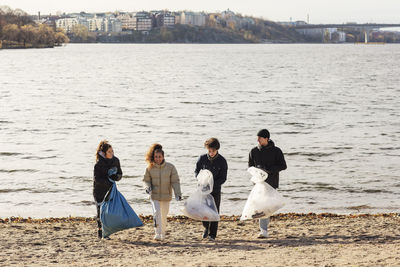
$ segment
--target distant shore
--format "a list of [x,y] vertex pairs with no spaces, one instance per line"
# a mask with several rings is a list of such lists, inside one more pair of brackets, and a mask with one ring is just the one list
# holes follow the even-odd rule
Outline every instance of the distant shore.
[[270,226],[268,239],[257,239],[258,227],[257,221],[239,221],[239,216],[222,216],[216,242],[206,241],[201,238],[202,224],[182,216],[170,217],[166,241],[158,242],[153,240],[152,216],[140,216],[145,223],[144,227],[122,231],[111,236],[111,240],[97,240],[96,235],[96,225],[94,218],[76,217],[36,219],[14,217],[0,219],[0,241],[4,248],[0,252],[0,262],[2,266],[14,265],[47,266],[51,265],[58,266],[158,266],[345,266],[396,266],[400,260],[398,252],[400,245],[400,213],[347,215],[325,214],[303,214],[289,213],[273,215]]

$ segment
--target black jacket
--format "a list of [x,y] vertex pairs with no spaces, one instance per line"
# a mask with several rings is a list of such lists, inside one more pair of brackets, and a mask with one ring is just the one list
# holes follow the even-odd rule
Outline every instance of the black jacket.
[[255,147],[250,151],[249,156],[248,166],[251,167],[253,166],[262,169],[268,173],[268,177],[265,181],[274,188],[279,188],[279,172],[286,169],[287,167],[283,154],[280,148],[276,147],[273,141],[270,139],[267,146],[259,146]]
[[205,169],[210,170],[213,175],[214,184],[212,193],[220,193],[221,191],[221,185],[226,182],[228,166],[227,163],[225,159],[222,155],[218,154],[211,160],[209,159],[207,154],[205,154],[200,156],[196,164],[195,174],[197,178],[197,176],[200,171],[200,170]]
[[122,176],[122,171],[120,167],[120,163],[118,158],[114,156],[112,159],[107,159],[99,155],[99,159],[96,163],[94,167],[94,181],[93,194],[96,202],[102,202],[106,194],[112,185],[108,178],[108,170],[114,167],[118,168],[117,169],[117,179],[113,180],[119,181]]

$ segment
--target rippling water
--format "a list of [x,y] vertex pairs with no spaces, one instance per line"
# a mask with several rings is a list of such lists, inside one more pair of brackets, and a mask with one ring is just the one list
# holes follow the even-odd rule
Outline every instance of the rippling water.
[[[92,200],[92,177],[95,150],[99,141],[105,137],[112,143],[116,154],[120,159],[124,176],[117,186],[138,213],[151,214],[151,207],[141,186],[141,180],[145,168],[144,155],[149,145],[155,142],[163,143],[166,153],[166,159],[177,166],[185,196],[195,189],[194,168],[198,155],[205,152],[202,145],[205,139],[212,136],[219,137],[222,146],[219,152],[226,157],[229,166],[228,180],[223,189],[221,210],[223,214],[240,214],[252,186],[246,171],[248,152],[257,142],[256,133],[261,128],[268,128],[274,141],[284,152],[288,166],[281,174],[280,190],[287,199],[287,204],[281,212],[330,212],[345,213],[368,212],[399,212],[400,178],[400,103],[399,45],[372,46],[357,45],[188,45],[168,44],[146,45],[114,45],[110,44],[72,45],[53,49],[11,50],[0,50],[0,216],[94,216],[95,210]],[[179,214],[179,204],[173,201],[171,207],[172,214]]]

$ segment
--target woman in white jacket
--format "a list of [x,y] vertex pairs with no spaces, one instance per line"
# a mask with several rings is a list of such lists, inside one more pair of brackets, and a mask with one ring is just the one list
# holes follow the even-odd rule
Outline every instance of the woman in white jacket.
[[148,164],[145,172],[143,181],[146,188],[146,193],[150,194],[153,211],[153,218],[155,230],[154,240],[164,240],[167,224],[167,217],[169,210],[169,204],[172,199],[172,188],[174,191],[175,197],[178,201],[182,199],[179,177],[176,169],[174,165],[164,160],[164,152],[160,144],[153,144],[149,149],[146,155],[146,160]]

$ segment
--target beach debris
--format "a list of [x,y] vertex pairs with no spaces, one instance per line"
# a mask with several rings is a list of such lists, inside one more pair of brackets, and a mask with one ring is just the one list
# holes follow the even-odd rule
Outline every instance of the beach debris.
[[[400,217],[400,213],[389,213],[367,214],[347,214],[349,215],[330,213],[276,213],[269,218],[272,220],[280,220],[282,221],[294,219],[323,219],[336,218],[338,219],[355,218],[382,217],[385,218],[396,218]],[[62,217],[56,218],[52,217],[46,218],[39,218],[35,219],[31,218],[16,217],[0,218],[0,223],[4,224],[9,223],[20,223],[37,224],[60,223],[91,223],[96,224],[96,217],[75,217],[71,216],[69,217]],[[237,225],[244,225],[244,221],[240,221],[240,216],[234,215],[220,215],[220,221],[233,222],[237,222]],[[176,222],[183,223],[192,222],[196,220],[180,215],[178,216],[172,216],[168,217],[168,222]],[[152,215],[138,215],[142,222],[146,223],[150,223],[154,220]],[[139,227],[134,229],[140,229]]]

